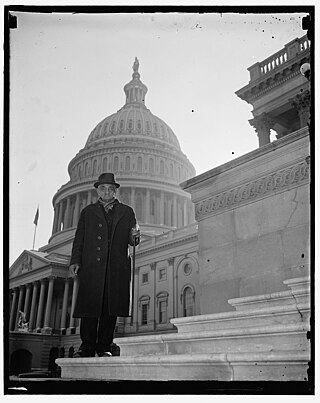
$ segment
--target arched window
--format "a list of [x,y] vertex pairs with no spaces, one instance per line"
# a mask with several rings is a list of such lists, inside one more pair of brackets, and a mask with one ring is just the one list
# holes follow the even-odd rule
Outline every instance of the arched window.
[[173,177],[173,165],[174,164],[170,163],[170,176]]
[[108,170],[108,165],[107,167],[108,160],[106,156],[103,160],[103,172],[107,172]]
[[156,304],[158,308],[158,321],[160,324],[163,323],[167,323],[167,316],[168,296],[169,296],[168,292],[164,291],[159,293],[158,293],[156,297]]
[[141,311],[140,321],[141,325],[147,325],[148,323],[148,316],[150,301],[150,296],[145,295],[140,297],[138,306]]
[[150,158],[149,161],[149,173],[153,174],[154,172],[154,162],[153,158]]
[[137,166],[138,172],[142,172],[142,157],[139,156],[138,159]]
[[194,293],[190,286],[187,286],[183,291],[182,297],[183,311],[183,316],[185,317],[194,315]]
[[97,160],[94,160],[93,167],[93,175],[96,175],[97,173]]
[[155,215],[155,203],[154,199],[152,199],[150,205],[150,215],[153,216]]
[[160,162],[160,175],[164,175],[164,162],[162,159]]
[[86,162],[85,167],[85,176],[88,176],[89,172],[89,162]]
[[130,171],[130,156],[126,156],[125,163],[125,171],[128,171],[126,172]]
[[113,120],[111,127],[111,133],[114,133],[115,129],[116,122],[114,121]]
[[119,157],[117,156],[114,157],[113,167],[113,171],[116,172],[118,171],[119,167]]

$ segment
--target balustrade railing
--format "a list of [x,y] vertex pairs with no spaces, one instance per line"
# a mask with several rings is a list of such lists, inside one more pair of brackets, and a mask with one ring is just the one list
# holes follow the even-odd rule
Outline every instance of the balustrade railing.
[[310,47],[310,42],[307,38],[307,35],[303,36],[304,37],[294,39],[294,40],[284,46],[284,48],[262,61],[257,63],[249,68],[250,76],[250,82],[258,79],[282,66],[286,62],[293,59],[299,55],[304,52],[309,51]]

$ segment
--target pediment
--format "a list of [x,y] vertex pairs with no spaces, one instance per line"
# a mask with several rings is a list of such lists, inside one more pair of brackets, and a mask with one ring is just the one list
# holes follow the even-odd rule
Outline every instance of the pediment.
[[11,279],[25,273],[30,272],[36,269],[40,268],[49,264],[50,262],[46,259],[47,253],[39,252],[34,252],[25,250],[21,254],[12,265],[9,270],[9,278]]

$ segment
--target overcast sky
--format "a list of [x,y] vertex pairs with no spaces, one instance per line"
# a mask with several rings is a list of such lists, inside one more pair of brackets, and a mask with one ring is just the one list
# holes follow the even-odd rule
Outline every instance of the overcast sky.
[[124,85],[131,80],[134,57],[139,58],[141,81],[149,88],[145,100],[147,108],[170,126],[179,140],[181,147],[199,174],[242,155],[258,147],[258,140],[255,131],[249,124],[252,107],[235,95],[236,91],[249,83],[248,67],[267,58],[292,40],[306,34],[302,29],[302,18],[307,13],[271,14],[206,13],[202,14],[179,13],[131,14],[49,14],[16,12],[19,29],[11,30],[10,43],[10,131],[9,135],[10,159],[10,265],[16,260],[23,250],[32,248],[34,231],[33,221],[38,204],[40,212],[36,236],[35,249],[47,244],[52,232],[53,212],[52,199],[57,190],[69,180],[67,169],[68,163],[84,145],[92,129],[103,119],[120,109],[125,103]]

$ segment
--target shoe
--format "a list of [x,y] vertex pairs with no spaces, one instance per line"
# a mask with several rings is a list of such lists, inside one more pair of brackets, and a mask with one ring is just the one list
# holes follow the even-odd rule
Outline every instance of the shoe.
[[91,352],[79,350],[75,354],[74,352],[73,358],[77,358],[94,357],[95,355],[95,354]]
[[110,350],[112,354],[112,356],[120,356],[120,347],[116,344],[115,343],[111,343],[110,348]]
[[103,352],[97,352],[98,357],[110,357],[112,356],[111,352],[107,351]]

